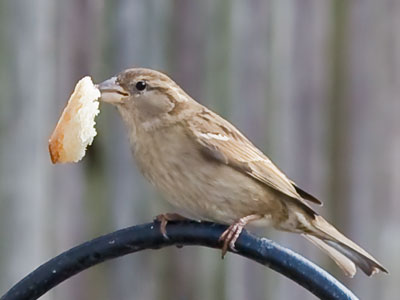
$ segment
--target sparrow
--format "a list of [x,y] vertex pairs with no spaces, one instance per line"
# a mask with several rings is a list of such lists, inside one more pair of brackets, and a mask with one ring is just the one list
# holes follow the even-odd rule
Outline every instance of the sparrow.
[[[130,68],[97,85],[102,94],[100,100],[114,105],[118,110],[129,133],[132,154],[141,172],[162,194],[172,204],[194,218],[230,225],[220,238],[223,257],[229,248],[235,251],[235,242],[246,225],[271,226],[278,230],[300,234],[327,253],[346,275],[353,277],[356,272],[356,265],[369,276],[380,271],[388,272],[377,260],[355,243],[346,237],[310,207],[310,203],[322,205],[319,200],[299,187],[291,180],[265,155],[255,146],[235,127],[220,116],[194,100],[168,76],[158,71],[142,68]],[[182,218],[176,214],[165,214],[160,216],[161,230],[165,234],[165,226],[168,221]]]

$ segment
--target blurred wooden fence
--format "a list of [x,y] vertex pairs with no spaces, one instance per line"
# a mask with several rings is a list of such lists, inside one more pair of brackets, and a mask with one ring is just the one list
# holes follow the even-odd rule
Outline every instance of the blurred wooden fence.
[[[68,248],[98,235],[130,225],[148,221],[159,212],[173,211],[143,179],[132,164],[125,132],[117,114],[111,107],[103,106],[97,127],[99,134],[84,161],[75,165],[51,166],[47,151],[47,139],[76,81],[88,73],[98,82],[130,66],[143,66],[166,71],[196,99],[233,121],[293,179],[326,203],[319,211],[383,262],[391,272],[391,276],[378,276],[370,279],[360,274],[349,281],[322,255],[309,244],[290,234],[267,231],[260,232],[298,251],[332,271],[362,299],[395,299],[399,295],[400,265],[400,200],[400,2],[395,0],[341,0],[195,1],[173,0],[130,1],[78,0],[68,1],[36,0],[2,0],[0,7],[0,294],[41,263]],[[132,255],[94,268],[61,285],[44,299],[312,299],[310,295],[295,284],[265,268],[230,254],[223,262],[218,251],[198,248],[170,249]]]

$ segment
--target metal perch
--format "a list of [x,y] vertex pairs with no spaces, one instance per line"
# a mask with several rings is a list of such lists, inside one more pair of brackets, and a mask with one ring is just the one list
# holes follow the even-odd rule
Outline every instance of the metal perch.
[[[207,222],[181,221],[179,222],[169,222],[167,226],[168,239],[164,238],[160,231],[158,222],[134,226],[105,235],[75,247],[61,254],[42,265],[25,277],[0,298],[2,300],[20,300],[37,299],[49,290],[70,277],[92,266],[107,260],[146,249],[157,249],[168,246],[174,245],[178,246],[197,245],[220,249],[219,237],[227,227],[223,225]],[[354,294],[332,276],[322,269],[296,253],[264,238],[258,238],[245,231],[243,231],[236,243],[237,254],[243,256],[267,266],[293,280],[321,299],[358,299]]]

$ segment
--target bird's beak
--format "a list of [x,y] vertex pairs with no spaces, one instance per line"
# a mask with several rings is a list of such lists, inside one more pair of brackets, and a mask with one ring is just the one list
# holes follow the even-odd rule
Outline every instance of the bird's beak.
[[97,85],[97,87],[100,91],[101,93],[101,97],[100,99],[101,101],[113,104],[118,104],[124,102],[122,101],[128,97],[129,97],[129,93],[119,85],[116,81],[116,77],[113,77]]

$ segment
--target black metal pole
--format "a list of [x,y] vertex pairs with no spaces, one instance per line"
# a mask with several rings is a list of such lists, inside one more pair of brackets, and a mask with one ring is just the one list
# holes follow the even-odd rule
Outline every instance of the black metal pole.
[[[36,299],[66,279],[92,266],[107,260],[146,249],[156,249],[173,245],[181,246],[192,245],[198,245],[216,248],[220,248],[219,237],[227,227],[223,225],[207,222],[181,221],[183,222],[169,222],[167,226],[168,239],[164,238],[159,229],[159,223],[150,223],[126,228],[100,237],[75,247],[55,257],[39,267],[19,282],[0,298],[2,300],[21,300]],[[238,254],[258,262],[269,267],[293,280],[317,296],[322,299],[358,299],[353,293],[328,273],[301,256],[265,238],[258,238],[245,231],[243,231],[236,243]]]

